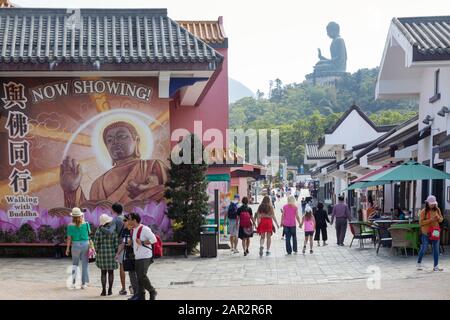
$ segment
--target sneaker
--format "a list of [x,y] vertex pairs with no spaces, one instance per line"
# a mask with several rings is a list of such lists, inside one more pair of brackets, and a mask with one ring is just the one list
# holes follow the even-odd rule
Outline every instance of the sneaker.
[[127,291],[124,289],[123,289],[119,291],[119,295],[127,295]]
[[325,242],[323,242],[323,246],[326,246],[329,245]]
[[299,252],[295,251],[294,250],[294,254],[297,254]]
[[82,284],[81,287],[81,289],[87,289],[88,285],[87,287],[87,284]]
[[234,250],[235,253],[239,253],[239,250],[237,249]]
[[438,267],[438,266],[434,267],[433,270],[435,272],[439,272],[443,271],[443,269]]
[[139,297],[136,293],[136,295],[131,296],[133,297],[128,298],[128,300],[138,300],[139,298]]
[[268,251],[266,251],[266,256],[269,256],[271,253]]
[[233,247],[230,252],[233,254],[235,253]]
[[418,271],[422,271],[423,269],[422,264],[421,263],[417,263],[417,269]]
[[260,258],[261,256],[262,258],[263,254],[264,247],[260,247],[259,254]]
[[73,290],[76,289],[76,285],[75,284],[71,284],[69,288],[69,289]]

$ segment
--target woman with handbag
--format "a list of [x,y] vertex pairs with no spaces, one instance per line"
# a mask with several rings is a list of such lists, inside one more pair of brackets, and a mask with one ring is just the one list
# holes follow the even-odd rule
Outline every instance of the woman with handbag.
[[81,289],[86,289],[89,282],[88,267],[89,236],[90,232],[90,228],[89,223],[85,222],[83,217],[83,213],[80,208],[73,208],[71,213],[72,221],[67,227],[67,244],[66,255],[69,256],[71,250],[72,254],[72,280],[71,289],[75,289],[76,278],[80,260],[82,264],[82,282]]
[[249,254],[250,238],[253,237],[253,227],[255,223],[253,216],[252,209],[248,205],[248,197],[243,197],[242,202],[242,206],[238,208],[237,213],[238,218],[239,216],[239,228],[238,237],[242,240],[242,244],[245,257]]
[[106,278],[108,273],[108,283],[109,287],[108,291],[108,295],[112,295],[112,288],[114,280],[114,270],[118,268],[118,264],[116,260],[116,254],[119,244],[118,236],[115,232],[111,233],[108,230],[113,218],[104,213],[100,217],[100,227],[96,230],[94,238],[94,244],[96,252],[96,265],[101,271],[101,277],[102,289],[101,296],[106,296]]
[[417,266],[417,270],[423,270],[421,262],[424,255],[430,243],[432,244],[432,249],[434,260],[434,266],[433,271],[444,271],[438,266],[439,254],[440,230],[439,223],[443,222],[443,217],[440,210],[437,206],[437,202],[435,196],[430,195],[426,201],[426,207],[421,212],[419,218],[419,223],[421,227],[421,231],[422,233],[421,238],[422,242],[419,254]]

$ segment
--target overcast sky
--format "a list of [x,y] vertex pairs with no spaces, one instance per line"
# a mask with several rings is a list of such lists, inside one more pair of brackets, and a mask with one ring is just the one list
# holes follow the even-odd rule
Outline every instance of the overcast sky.
[[225,31],[229,39],[229,76],[247,85],[254,92],[259,89],[267,93],[269,80],[279,77],[284,83],[301,82],[306,74],[312,72],[313,65],[317,62],[317,48],[321,48],[323,56],[330,57],[329,48],[331,40],[327,37],[325,27],[329,21],[335,21],[341,25],[341,35],[346,43],[348,54],[347,68],[351,72],[367,67],[377,67],[380,62],[388,30],[392,17],[450,15],[450,0],[291,0],[127,0],[11,0],[16,4],[23,7],[84,7],[105,8],[110,7],[167,8],[169,16],[175,20],[216,20],[220,15],[224,17]]

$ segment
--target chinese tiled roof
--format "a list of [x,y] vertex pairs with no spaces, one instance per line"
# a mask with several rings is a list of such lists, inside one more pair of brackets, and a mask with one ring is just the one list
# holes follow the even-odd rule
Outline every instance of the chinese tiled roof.
[[177,21],[181,26],[200,39],[205,42],[209,44],[223,44],[227,38],[223,26],[223,20],[220,16],[219,19],[215,21]]
[[209,45],[195,36],[179,24],[168,17],[166,9],[54,9],[32,8],[2,8],[0,12],[0,63],[20,62],[43,63],[56,62],[75,63],[98,62],[103,63],[130,63],[173,64],[182,63],[211,65],[210,69],[215,69],[219,63],[223,60],[223,56],[218,53]]
[[305,145],[305,152],[307,159],[314,160],[330,160],[335,159],[335,155],[334,152],[329,152],[319,151],[319,144],[317,143],[310,143]]
[[410,119],[396,126],[392,129],[383,135],[372,141],[372,143],[365,148],[357,154],[356,154],[355,158],[359,159],[370,152],[376,148],[378,148],[382,142],[390,137],[396,133],[403,130],[406,127],[412,125],[417,122],[418,118],[418,114]]
[[398,18],[393,18],[392,23],[396,25],[408,41],[419,54],[426,56],[450,56],[450,16],[436,16],[434,17],[420,17]]
[[324,134],[333,134],[333,133],[344,121],[351,113],[352,111],[356,111],[375,131],[380,132],[386,132],[390,130],[396,126],[378,126],[360,109],[357,105],[353,104],[350,108],[346,110],[344,114],[341,117],[332,127],[327,129]]

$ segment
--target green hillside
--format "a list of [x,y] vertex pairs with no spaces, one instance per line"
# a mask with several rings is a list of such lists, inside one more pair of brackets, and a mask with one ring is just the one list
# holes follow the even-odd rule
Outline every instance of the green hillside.
[[230,105],[230,128],[236,128],[269,129],[276,128],[280,130],[280,155],[287,157],[289,163],[293,165],[301,165],[303,161],[304,144],[310,142],[316,142],[326,128],[330,126],[353,104],[357,105],[376,123],[382,125],[401,123],[414,116],[418,110],[417,102],[409,100],[395,101],[387,101],[375,100],[375,86],[378,69],[362,69],[341,79],[334,87],[325,87],[312,85],[305,82],[300,84],[295,83],[285,85],[278,79],[273,81],[271,90],[268,95],[257,91],[257,98],[244,98]]

